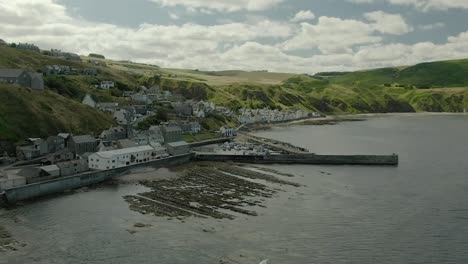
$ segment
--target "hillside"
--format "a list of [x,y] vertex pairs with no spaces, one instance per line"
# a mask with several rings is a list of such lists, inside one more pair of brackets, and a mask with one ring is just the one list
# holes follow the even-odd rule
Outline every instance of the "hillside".
[[[461,87],[468,87],[468,59],[463,60],[443,61],[437,62],[423,63],[407,67],[401,67],[377,69],[340,74],[327,78],[331,83],[348,85],[353,84],[357,84],[365,86],[385,85],[399,85],[407,87],[413,87],[425,89],[430,88]],[[317,74],[317,77],[321,77],[325,74]]]
[[[97,101],[128,103],[122,96],[123,91],[131,90],[138,91],[142,85],[149,87],[156,84],[160,85],[162,89],[183,95],[187,99],[210,101],[236,109],[243,107],[252,108],[261,108],[265,107],[279,109],[299,108],[331,114],[338,113],[404,112],[427,111],[461,112],[468,108],[468,60],[446,61],[420,64],[413,66],[389,68],[352,72],[341,72],[321,73],[313,76],[282,73],[233,71],[222,71],[218,72],[176,69],[166,69],[153,65],[86,57],[82,57],[83,62],[75,62],[0,45],[0,68],[25,68],[35,71],[40,71],[47,65],[66,65],[77,69],[96,68],[99,76],[59,75],[45,76],[45,82],[48,89],[40,92],[12,87],[2,86],[1,108],[0,133],[1,139],[16,140],[26,137],[43,136],[63,130],[76,132],[98,131],[109,126],[112,122],[110,117],[87,108],[79,103],[86,94],[91,94]],[[105,92],[92,86],[103,80],[114,80],[118,87]],[[105,62],[105,66],[99,67],[92,65],[88,60]]]
[[0,99],[0,141],[18,141],[30,137],[46,137],[61,132],[70,132],[78,134],[91,133],[96,135],[113,124],[113,120],[111,116],[107,115],[48,90],[32,90],[12,85],[0,85],[1,94]]

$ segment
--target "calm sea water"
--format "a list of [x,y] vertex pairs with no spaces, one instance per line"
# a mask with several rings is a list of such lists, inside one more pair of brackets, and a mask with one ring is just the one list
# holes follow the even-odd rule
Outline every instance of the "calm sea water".
[[[373,118],[366,121],[344,123],[334,126],[303,126],[281,127],[257,134],[306,147],[317,153],[346,154],[400,154],[400,167],[306,166],[270,166],[275,169],[296,174],[294,181],[307,185],[299,188],[280,187],[285,191],[264,202],[268,208],[256,210],[261,214],[257,217],[240,216],[235,220],[215,220],[187,219],[184,224],[178,220],[146,216],[130,211],[122,196],[144,190],[143,186],[121,185],[43,200],[7,211],[0,211],[0,225],[6,226],[25,247],[17,252],[0,253],[0,263],[106,263],[218,263],[225,257],[241,263],[257,263],[266,258],[271,263],[468,263],[468,116],[422,116],[418,115]],[[137,222],[151,224],[151,227],[140,229],[132,227]],[[214,227],[215,233],[202,231]],[[138,231],[133,235],[128,230]]]

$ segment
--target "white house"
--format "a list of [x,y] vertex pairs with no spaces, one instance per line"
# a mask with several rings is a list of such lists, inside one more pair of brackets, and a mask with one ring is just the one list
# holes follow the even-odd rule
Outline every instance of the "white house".
[[231,137],[235,135],[236,134],[235,129],[225,126],[224,126],[220,128],[220,132],[223,136],[227,137]]
[[100,88],[103,89],[107,90],[115,87],[115,83],[112,81],[101,81]]
[[147,145],[143,146],[100,152],[97,152],[89,156],[88,159],[89,168],[95,170],[105,170],[124,167],[138,164],[150,161],[156,158],[156,154],[152,146]]

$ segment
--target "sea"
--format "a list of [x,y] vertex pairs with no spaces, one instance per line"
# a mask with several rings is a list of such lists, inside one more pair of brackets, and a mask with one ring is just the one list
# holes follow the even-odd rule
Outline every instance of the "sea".
[[[0,263],[82,264],[151,263],[173,264],[184,263],[226,263],[256,264],[268,259],[268,264],[301,263],[305,264],[334,263],[378,264],[412,263],[419,264],[468,263],[468,115],[403,114],[366,117],[364,121],[339,123],[335,125],[313,126],[300,125],[280,126],[254,134],[284,141],[307,148],[315,154],[399,154],[400,164],[396,167],[362,166],[343,166],[273,165],[265,167],[296,175],[286,180],[302,183],[303,187],[277,186],[278,193],[264,201],[265,208],[255,208],[259,216],[239,216],[233,220],[224,220],[189,218],[182,220],[140,214],[131,210],[122,196],[147,191],[145,187],[132,183],[104,186],[86,191],[58,195],[23,204],[9,209],[0,209],[0,224],[8,229],[19,243],[18,251],[0,252]],[[171,175],[172,171],[164,169],[153,173]],[[136,222],[151,226],[141,228],[134,227]]]

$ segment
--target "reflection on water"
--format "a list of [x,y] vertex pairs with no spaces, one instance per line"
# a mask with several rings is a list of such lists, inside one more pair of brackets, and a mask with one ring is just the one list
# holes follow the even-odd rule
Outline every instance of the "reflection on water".
[[[297,175],[293,180],[306,185],[299,188],[284,186],[277,196],[264,202],[267,208],[259,208],[257,217],[242,216],[234,220],[188,219],[184,223],[176,219],[159,218],[130,211],[122,196],[144,191],[143,187],[132,184],[109,186],[94,190],[42,200],[7,211],[0,211],[0,225],[5,225],[26,248],[0,256],[0,263],[218,263],[222,260],[228,263],[258,263],[266,258],[271,263],[468,263],[468,180],[466,176],[468,151],[467,144],[468,118],[461,116],[416,116],[378,118],[363,122],[342,123],[336,126],[300,126],[275,129],[258,134],[310,148],[312,152],[342,154],[400,154],[400,167],[306,166],[268,166],[273,169]],[[135,223],[144,223],[152,226],[141,228],[134,227]]]

